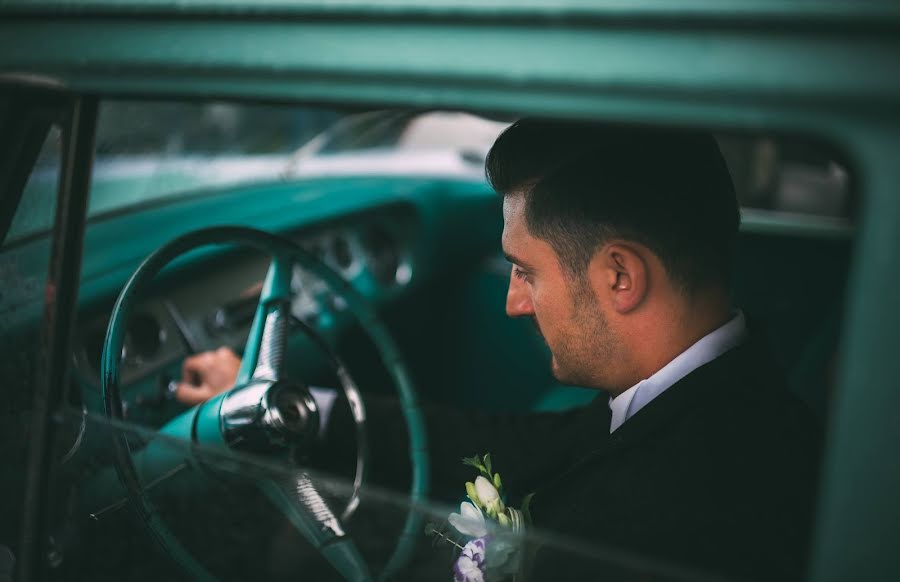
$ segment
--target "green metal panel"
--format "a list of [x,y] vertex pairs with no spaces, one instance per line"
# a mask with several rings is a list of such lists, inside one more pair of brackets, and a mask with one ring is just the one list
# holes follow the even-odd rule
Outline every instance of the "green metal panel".
[[410,14],[475,18],[567,17],[578,18],[602,17],[606,19],[659,16],[708,19],[728,17],[767,20],[803,20],[811,18],[844,22],[849,19],[863,21],[900,13],[900,8],[890,2],[878,0],[798,0],[791,2],[780,0],[684,0],[676,2],[669,0],[329,0],[7,0],[1,3],[11,7],[20,7],[31,12],[105,13],[110,12],[174,13],[275,14],[308,17],[322,15],[350,14],[392,18]]
[[532,108],[550,100],[602,91],[604,99],[681,100],[709,106],[719,103],[780,101],[846,108],[848,104],[888,107],[900,98],[900,39],[900,10],[887,3],[832,2],[820,14],[806,2],[786,3],[807,8],[777,9],[774,2],[740,2],[735,9],[709,9],[714,3],[692,3],[693,10],[664,9],[660,3],[638,4],[644,8],[624,9],[622,3],[533,3],[515,10],[505,2],[450,10],[449,4],[385,3],[390,12],[331,2],[315,11],[310,3],[268,2],[254,8],[237,9],[237,3],[47,3],[55,12],[13,2],[0,25],[0,70],[44,74],[82,91],[188,95],[337,100],[344,102]]
[[900,438],[900,423],[897,418],[900,407],[900,306],[897,299],[900,286],[900,166],[900,126],[895,121],[878,126],[861,127],[848,136],[858,160],[864,187],[864,211],[851,278],[851,295],[841,350],[840,387],[831,424],[830,438],[819,517],[818,549],[814,566],[814,579],[822,581],[859,580],[900,580],[900,564],[894,546],[900,535],[900,464],[896,453]]

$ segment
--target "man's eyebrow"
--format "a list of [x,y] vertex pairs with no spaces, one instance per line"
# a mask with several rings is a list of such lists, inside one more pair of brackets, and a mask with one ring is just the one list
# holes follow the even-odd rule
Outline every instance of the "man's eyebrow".
[[513,255],[505,251],[503,252],[504,256],[509,262],[524,268],[530,269],[532,267],[525,262],[519,259]]

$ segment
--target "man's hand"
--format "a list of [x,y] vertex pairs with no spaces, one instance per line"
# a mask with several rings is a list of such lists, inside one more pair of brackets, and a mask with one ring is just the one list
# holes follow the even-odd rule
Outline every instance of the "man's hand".
[[194,355],[184,360],[182,371],[182,380],[178,385],[175,396],[177,400],[185,404],[192,405],[199,404],[220,393],[229,390],[234,386],[240,366],[241,360],[230,348],[221,347],[214,351],[209,351]]

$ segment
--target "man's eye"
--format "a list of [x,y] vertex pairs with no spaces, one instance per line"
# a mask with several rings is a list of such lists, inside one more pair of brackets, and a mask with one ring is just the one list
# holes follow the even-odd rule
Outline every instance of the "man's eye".
[[527,279],[527,273],[519,268],[518,267],[514,267],[513,269],[513,273],[516,278],[523,280]]

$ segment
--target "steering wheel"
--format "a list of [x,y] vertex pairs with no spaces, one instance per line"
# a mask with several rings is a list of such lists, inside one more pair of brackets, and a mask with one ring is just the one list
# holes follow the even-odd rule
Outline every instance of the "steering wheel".
[[[321,279],[335,297],[341,299],[371,339],[395,385],[410,439],[409,457],[412,469],[410,492],[413,505],[424,501],[427,495],[428,463],[424,426],[415,390],[398,349],[368,301],[329,267],[289,240],[245,227],[218,227],[194,231],[169,242],[146,258],[123,288],[112,311],[101,360],[101,388],[106,416],[115,421],[123,420],[120,380],[121,356],[127,322],[137,301],[149,283],[166,265],[185,253],[207,245],[240,245],[260,250],[272,258],[253,321],[235,387],[179,415],[159,430],[160,434],[188,441],[191,445],[177,451],[150,442],[142,451],[133,452],[123,431],[113,431],[115,470],[130,502],[153,538],[194,579],[215,580],[178,540],[150,501],[143,483],[168,474],[180,466],[203,464],[193,452],[213,446],[227,454],[251,451],[285,456],[293,449],[315,447],[318,418],[317,406],[303,383],[284,376],[284,355],[287,347],[293,265],[297,265]],[[287,479],[259,479],[256,484],[313,546],[348,580],[373,580],[364,560],[341,524],[355,511],[366,469],[365,418],[364,406],[350,375],[311,327],[302,328],[328,354],[341,382],[356,424],[358,454],[352,496],[339,516],[335,513],[319,492],[309,474],[300,468]],[[380,578],[389,578],[407,562],[421,533],[422,515],[410,510],[398,542]]]

